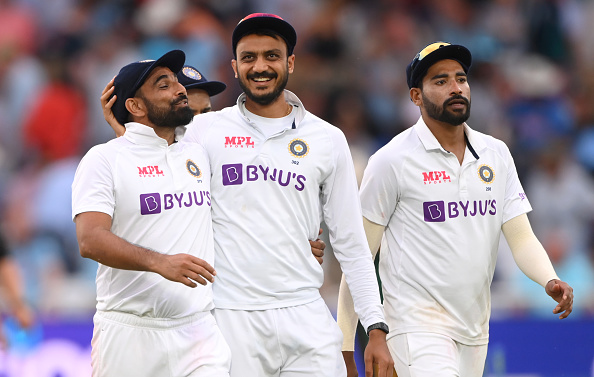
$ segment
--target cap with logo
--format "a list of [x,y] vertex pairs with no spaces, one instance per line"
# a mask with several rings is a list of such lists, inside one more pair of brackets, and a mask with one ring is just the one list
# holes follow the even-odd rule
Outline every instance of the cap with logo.
[[143,85],[147,78],[154,69],[158,67],[166,67],[176,74],[182,69],[185,61],[185,53],[180,50],[173,50],[168,52],[156,60],[145,60],[132,63],[125,66],[120,70],[114,81],[114,94],[117,98],[112,108],[115,117],[120,124],[127,123],[129,113],[126,108],[125,103],[128,98],[133,98],[139,88]]
[[195,68],[186,64],[177,75],[179,81],[187,90],[192,89],[201,89],[206,91],[209,96],[213,96],[222,92],[226,89],[226,84],[218,81],[209,81]]
[[417,87],[432,65],[441,60],[450,59],[459,62],[466,74],[472,63],[472,57],[470,52],[466,47],[459,45],[455,45],[445,42],[436,42],[427,46],[420,51],[406,68],[407,83],[409,88]]
[[236,58],[236,48],[240,39],[247,35],[259,30],[269,30],[281,36],[287,45],[288,56],[292,55],[297,39],[296,33],[293,27],[279,16],[267,13],[254,13],[247,16],[240,21],[235,28],[232,35],[232,43],[233,53]]

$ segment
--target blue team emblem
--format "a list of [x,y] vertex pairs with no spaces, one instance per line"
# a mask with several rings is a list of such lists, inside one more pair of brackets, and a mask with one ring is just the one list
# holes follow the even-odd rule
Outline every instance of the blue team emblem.
[[478,174],[480,179],[486,184],[490,184],[494,181],[495,175],[494,171],[493,170],[490,166],[486,165],[481,165],[478,170]]
[[289,144],[289,151],[292,155],[296,157],[301,158],[307,155],[309,151],[309,149],[308,144],[304,141],[300,139],[293,139]]
[[185,67],[182,69],[182,73],[187,77],[194,80],[199,80],[202,78],[200,73],[196,70],[190,67]]
[[202,173],[198,166],[191,160],[188,159],[186,163],[186,167],[189,173],[193,176],[197,178],[200,178]]

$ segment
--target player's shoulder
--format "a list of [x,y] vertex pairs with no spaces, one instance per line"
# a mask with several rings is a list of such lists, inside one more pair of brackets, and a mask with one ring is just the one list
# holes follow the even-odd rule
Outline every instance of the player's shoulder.
[[484,146],[486,150],[496,154],[505,159],[511,155],[509,148],[505,142],[495,137],[476,130],[471,130],[471,137],[470,141],[471,145],[477,141]]
[[371,157],[381,161],[394,163],[407,158],[413,158],[416,151],[423,146],[413,127],[409,127],[396,135],[387,143],[376,151]]

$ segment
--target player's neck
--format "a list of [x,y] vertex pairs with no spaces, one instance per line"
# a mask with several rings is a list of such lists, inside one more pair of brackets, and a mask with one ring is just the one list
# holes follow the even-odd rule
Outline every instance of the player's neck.
[[290,112],[292,108],[285,100],[284,95],[281,95],[271,103],[267,105],[262,105],[255,102],[249,99],[250,98],[246,99],[245,106],[248,111],[252,113],[261,117],[270,118],[281,118],[287,116]]
[[461,164],[463,160],[466,147],[466,142],[464,134],[464,124],[454,126],[450,124],[432,119],[427,119],[424,117],[425,122],[427,126],[443,148],[448,151],[455,154]]

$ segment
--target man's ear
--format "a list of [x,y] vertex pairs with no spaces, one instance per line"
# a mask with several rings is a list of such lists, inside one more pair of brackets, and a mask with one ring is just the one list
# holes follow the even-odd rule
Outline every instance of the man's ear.
[[125,103],[126,108],[131,115],[136,118],[141,118],[145,116],[146,114],[146,110],[145,105],[142,99],[137,97],[131,97],[133,98],[128,98]]
[[411,101],[417,106],[421,107],[422,103],[422,93],[421,89],[414,87],[410,89],[409,94]]
[[233,59],[232,58],[231,64],[235,74],[235,78],[238,78],[237,64],[237,60]]
[[288,72],[289,74],[293,73],[294,69],[295,56],[293,53],[292,55],[288,57]]

